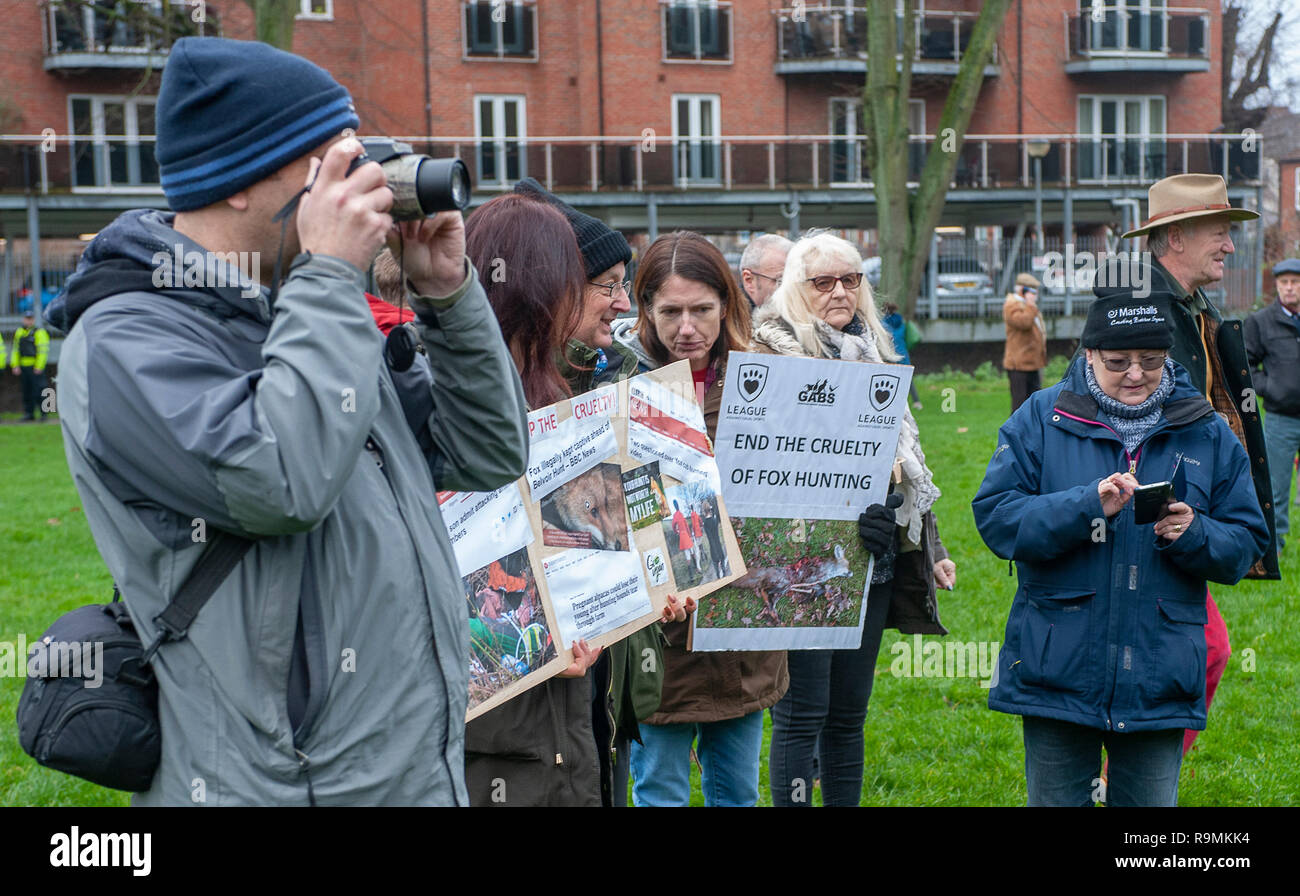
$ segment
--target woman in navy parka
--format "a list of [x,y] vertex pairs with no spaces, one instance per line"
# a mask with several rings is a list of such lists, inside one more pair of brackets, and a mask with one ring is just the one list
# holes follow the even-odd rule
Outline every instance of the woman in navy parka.
[[[998,444],[972,508],[981,537],[997,556],[1016,561],[1019,580],[989,701],[990,708],[1023,716],[1029,805],[1092,805],[1100,796],[1101,746],[1109,760],[1108,802],[1112,805],[1175,805],[1183,728],[1204,729],[1206,581],[1235,585],[1266,548],[1268,533],[1254,494],[1247,455],[1226,424],[1191,385],[1183,368],[1169,359],[1168,297],[1121,294],[1094,302],[1083,335],[1084,357],[1076,358],[1061,384],[1033,395],[1000,430]],[[1155,524],[1136,525],[1132,497],[1136,486],[1171,481],[1175,501]]]

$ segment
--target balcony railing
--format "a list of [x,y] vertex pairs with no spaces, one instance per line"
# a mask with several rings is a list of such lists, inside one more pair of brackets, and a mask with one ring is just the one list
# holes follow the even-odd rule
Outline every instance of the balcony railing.
[[1064,13],[1068,67],[1073,71],[1149,70],[1207,70],[1210,58],[1210,13],[1203,9],[1169,7],[1145,11],[1124,6],[1098,6],[1087,12],[1076,14]]
[[143,67],[157,65],[178,38],[220,33],[214,9],[203,0],[157,0],[141,2],[102,0],[40,0],[45,68]]
[[[785,63],[804,61],[858,60],[864,68],[867,55],[867,9],[864,3],[855,6],[822,8],[795,7],[780,9],[777,14],[778,69]],[[978,13],[958,11],[931,11],[918,14],[912,24],[914,41],[913,66],[935,63],[954,73],[969,45]],[[902,23],[900,21],[897,52],[901,55],[903,48]],[[995,66],[997,61],[995,49],[987,64]]]
[[[708,140],[637,137],[533,137],[508,142],[520,160],[520,176],[531,175],[552,189],[568,192],[624,192],[867,189],[874,185],[863,155],[865,138],[830,135],[726,136]],[[1148,184],[1176,173],[1218,173],[1233,186],[1255,186],[1259,183],[1263,140],[1254,134],[1176,134],[1130,138],[1089,135],[974,135],[964,139],[951,185],[955,189],[1026,189],[1035,186],[1028,143],[1045,140],[1051,144],[1042,162],[1042,184],[1049,188]],[[154,142],[152,136],[98,138],[30,135],[4,135],[0,137],[0,191],[80,192],[158,189],[151,184],[88,184],[76,181],[77,162],[70,148],[84,154],[86,147],[112,155],[115,147],[138,147],[141,153]],[[461,157],[482,193],[504,186],[480,187],[475,137],[398,137],[436,157]],[[917,179],[936,140],[933,134],[910,137],[909,179]]]

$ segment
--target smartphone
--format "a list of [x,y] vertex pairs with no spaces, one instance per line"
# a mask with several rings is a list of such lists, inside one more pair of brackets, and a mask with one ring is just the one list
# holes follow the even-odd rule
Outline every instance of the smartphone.
[[1137,487],[1133,495],[1135,523],[1139,525],[1151,524],[1167,515],[1169,505],[1174,503],[1173,483],[1166,481]]

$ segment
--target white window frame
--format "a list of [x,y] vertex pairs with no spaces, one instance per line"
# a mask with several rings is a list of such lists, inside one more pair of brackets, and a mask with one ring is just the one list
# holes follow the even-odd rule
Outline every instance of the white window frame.
[[1292,178],[1293,181],[1294,207],[1297,211],[1300,211],[1300,165],[1296,165],[1291,168]]
[[[735,30],[734,26],[736,11],[733,4],[727,0],[659,0],[660,4],[659,12],[661,39],[661,62],[668,64],[687,64],[732,65],[735,57],[734,38]],[[674,7],[687,7],[694,8],[696,12],[695,35],[695,58],[670,57],[668,49],[668,25],[665,12]],[[704,58],[701,51],[699,14],[700,10],[710,8],[729,11],[726,17],[727,27],[727,57],[723,59]]]
[[[857,173],[857,178],[851,177],[844,180],[835,180],[834,160],[830,158],[829,181],[831,187],[861,187],[868,184],[868,180],[862,177],[864,167],[862,134],[857,132],[861,114],[862,102],[859,97],[833,97],[828,100],[828,134],[831,138],[829,145],[833,154],[836,140],[847,142],[850,146],[848,162],[849,175]],[[849,122],[848,133],[841,135],[835,134],[835,122],[839,108],[844,110],[845,120]]]
[[[1126,0],[1113,0],[1102,7],[1108,15],[1117,16],[1117,47],[1098,47],[1095,38],[1105,26],[1105,22],[1095,22],[1090,18],[1091,3],[1084,9],[1082,3],[1080,14],[1090,31],[1088,42],[1088,55],[1099,57],[1130,56],[1158,58],[1169,55],[1169,3],[1165,0],[1140,0],[1137,7],[1131,9]],[[1161,48],[1152,50],[1134,49],[1129,47],[1129,29],[1132,22],[1130,13],[1149,15],[1153,13],[1161,13]]]
[[[862,101],[860,97],[831,97],[828,102],[828,132],[831,148],[836,140],[848,141],[853,148],[852,154],[857,158],[850,158],[850,173],[857,172],[858,178],[849,180],[827,180],[832,188],[859,188],[872,186],[871,178],[862,177],[864,165],[865,147],[864,134],[856,132],[862,113]],[[924,98],[908,98],[908,126],[913,136],[924,136],[926,105]],[[847,112],[857,112],[846,119],[851,123],[851,133],[843,136],[833,133],[837,106],[848,106]],[[834,168],[832,159],[829,171],[833,178]],[[909,146],[922,145],[909,140]],[[913,126],[919,122],[919,129]]]
[[333,21],[333,0],[324,0],[325,12],[316,12],[312,10],[313,0],[300,0],[299,7],[299,11],[295,16],[296,20]]
[[[1081,163],[1084,152],[1095,152],[1094,176],[1080,179],[1081,183],[1105,183],[1125,181],[1150,182],[1151,174],[1145,170],[1146,147],[1152,140],[1167,141],[1168,98],[1162,94],[1129,95],[1125,94],[1080,94],[1076,100],[1076,120],[1080,124],[1078,137],[1098,141],[1091,149],[1080,144],[1079,151]],[[1139,140],[1139,172],[1125,172],[1122,176],[1106,170],[1106,154],[1099,141],[1106,140]],[[1141,123],[1138,133],[1129,133],[1124,122],[1124,106],[1133,101],[1139,102]],[[1116,132],[1107,133],[1101,131],[1101,103],[1112,102],[1116,104]],[[1092,103],[1091,127],[1086,130],[1082,127],[1082,106],[1085,101]],[[1152,108],[1156,100],[1160,103],[1161,115],[1158,130],[1152,130]]]
[[[673,132],[673,166],[674,182],[681,187],[704,186],[714,187],[722,185],[723,175],[722,169],[721,100],[720,94],[704,93],[673,93],[671,100],[670,113]],[[691,176],[690,171],[703,167],[703,152],[709,151],[711,143],[716,145],[715,156],[713,160],[716,176],[712,177]],[[683,100],[688,102],[691,133],[683,135],[678,132],[678,104]],[[701,129],[701,104],[704,100],[710,102],[712,111],[709,120],[712,134],[706,138]],[[686,156],[686,173],[681,170],[683,152]]]
[[[157,96],[69,94],[66,100],[70,139],[70,149],[72,161],[71,178],[76,179],[76,157],[77,141],[89,142],[92,148],[96,180],[93,184],[75,184],[73,191],[80,193],[104,193],[119,192],[142,193],[161,193],[161,170],[158,182],[134,183],[112,183],[107,152],[110,143],[106,138],[112,136],[126,136],[128,176],[132,167],[136,168],[138,178],[139,156],[130,152],[130,147],[139,147],[138,105],[152,105],[155,110],[155,127],[156,131]],[[121,103],[124,108],[124,135],[105,134],[104,103]],[[92,135],[88,138],[77,134],[72,103],[79,100],[91,101]],[[156,161],[156,137],[155,133],[155,157]]]
[[[484,189],[510,189],[516,181],[527,176],[527,111],[525,94],[475,94],[473,98],[473,112],[475,132],[475,158],[478,181],[474,186]],[[498,177],[490,180],[483,178],[483,124],[480,114],[481,104],[484,100],[492,103],[493,122],[491,142],[499,160]],[[504,137],[505,105],[506,101],[515,101],[517,105],[516,139]],[[507,143],[517,143],[519,158],[517,177],[513,178],[508,175],[506,157]]]
[[527,7],[532,9],[532,44],[533,50],[531,55],[510,54],[505,51],[504,40],[504,22],[496,23],[495,31],[496,55],[470,54],[470,36],[467,30],[466,13],[468,7],[482,3],[492,4],[493,0],[458,0],[458,14],[460,18],[462,62],[491,62],[536,63],[540,61],[540,4],[535,0],[500,0],[503,6],[507,5],[520,9]]

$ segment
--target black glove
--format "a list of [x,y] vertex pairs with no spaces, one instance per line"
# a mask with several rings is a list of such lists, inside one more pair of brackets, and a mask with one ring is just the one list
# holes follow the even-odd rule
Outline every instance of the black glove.
[[864,546],[873,556],[878,557],[887,552],[893,541],[897,524],[895,510],[903,504],[902,494],[891,494],[887,496],[885,504],[872,504],[859,516],[859,534]]

